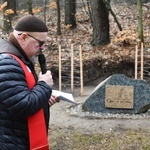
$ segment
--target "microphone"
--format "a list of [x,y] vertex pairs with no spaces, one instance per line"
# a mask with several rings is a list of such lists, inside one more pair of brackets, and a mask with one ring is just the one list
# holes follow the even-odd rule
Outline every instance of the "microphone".
[[45,74],[47,72],[46,63],[46,59],[43,53],[42,52],[41,50],[38,56],[38,59],[42,73],[43,74]]

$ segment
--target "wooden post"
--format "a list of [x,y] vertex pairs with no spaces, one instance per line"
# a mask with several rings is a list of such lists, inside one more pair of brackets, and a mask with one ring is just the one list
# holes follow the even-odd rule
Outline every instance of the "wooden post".
[[61,91],[62,84],[61,75],[61,45],[59,45],[58,49],[59,47],[59,90]]
[[82,59],[83,61],[82,56],[82,48],[80,44],[79,46],[79,50],[80,64],[80,82],[81,92],[81,96],[83,96],[83,64]]
[[135,49],[135,79],[137,79],[137,72],[138,60],[138,46],[136,44]]
[[73,92],[74,82],[74,57],[73,44],[71,44],[71,92]]
[[143,81],[143,43],[141,43],[141,78]]

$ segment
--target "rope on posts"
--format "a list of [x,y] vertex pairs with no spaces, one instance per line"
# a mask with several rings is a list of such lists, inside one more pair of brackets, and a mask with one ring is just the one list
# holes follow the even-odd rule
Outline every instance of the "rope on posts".
[[[74,48],[74,44],[71,44],[70,42],[70,48],[71,50],[67,51],[70,52],[70,56],[67,52],[67,57],[68,55],[69,59],[62,59],[63,54],[62,52],[61,45],[58,46],[59,52],[59,89],[61,92],[62,88],[62,81],[67,82],[69,82],[65,84],[64,82],[64,85],[68,85],[71,86],[71,92],[75,91],[74,90],[74,86],[76,85],[80,85],[80,91],[81,89],[80,93],[82,97],[83,95],[83,63],[82,52],[82,48],[80,44],[79,47],[76,52],[75,54]],[[66,60],[68,61],[70,60],[70,65],[64,65],[65,68],[63,70],[62,61],[62,60]],[[63,76],[63,71],[66,71],[66,67],[68,69],[67,72],[71,73],[66,75],[64,74]],[[74,56],[78,56],[75,60],[74,57]],[[75,73],[79,75],[80,76],[75,76]],[[76,67],[79,68],[81,69],[76,69]],[[77,61],[78,63],[75,62]],[[79,60],[78,58],[79,57]],[[75,82],[77,83],[74,83]]]

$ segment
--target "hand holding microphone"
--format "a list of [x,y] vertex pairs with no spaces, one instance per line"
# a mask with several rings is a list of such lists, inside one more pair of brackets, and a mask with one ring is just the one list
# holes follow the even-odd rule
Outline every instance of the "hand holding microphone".
[[[38,82],[39,81],[43,81],[46,82],[51,88],[53,85],[53,81],[51,71],[47,71],[46,65],[46,61],[45,57],[42,53],[42,52],[41,50],[38,56],[38,61],[39,61],[42,73],[39,74]],[[55,96],[52,94],[48,102],[50,107],[56,103],[57,101],[57,103],[60,102],[60,99],[59,99]]]
[[38,60],[41,68],[42,73],[39,74],[38,82],[39,81],[43,81],[46,82],[51,88],[53,85],[53,81],[51,71],[47,71],[46,64],[46,60],[44,54],[43,55],[41,50],[38,56]]
[[38,79],[38,81],[43,81],[46,82],[51,88],[53,85],[53,81],[51,73],[52,72],[48,70],[45,74],[40,73]]

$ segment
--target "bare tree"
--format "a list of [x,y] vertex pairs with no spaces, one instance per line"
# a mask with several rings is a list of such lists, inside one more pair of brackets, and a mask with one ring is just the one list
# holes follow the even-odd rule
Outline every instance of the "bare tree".
[[56,1],[57,5],[57,17],[58,21],[57,22],[57,35],[61,35],[61,29],[60,25],[61,21],[60,12],[60,5],[59,0]]
[[77,24],[76,23],[76,16],[75,18],[76,10],[76,0],[65,0],[65,25],[69,25],[70,30],[71,29],[76,28]]
[[10,32],[12,29],[12,25],[11,21],[14,14],[14,10],[15,0],[10,0],[12,1],[8,0],[3,0],[3,3],[7,3],[6,7],[4,7],[3,12],[3,28],[6,32]]
[[45,0],[44,7],[44,20],[46,24],[46,14],[47,6],[46,8],[47,2],[47,0]]
[[141,42],[144,42],[143,33],[143,26],[142,13],[143,12],[142,9],[142,0],[137,0],[137,4],[138,14],[138,35]]
[[110,43],[109,26],[109,20],[108,16],[109,14],[105,4],[103,1],[104,0],[91,0],[91,5],[93,25],[93,38],[91,42],[91,45],[97,46],[95,45],[105,45],[109,43]]
[[33,14],[32,9],[32,0],[27,0],[28,8],[28,10],[29,14]]
[[105,4],[106,5],[108,10],[109,10],[115,21],[118,26],[119,30],[122,31],[122,29],[121,25],[118,20],[115,14],[112,9],[110,4],[110,0],[103,0]]

